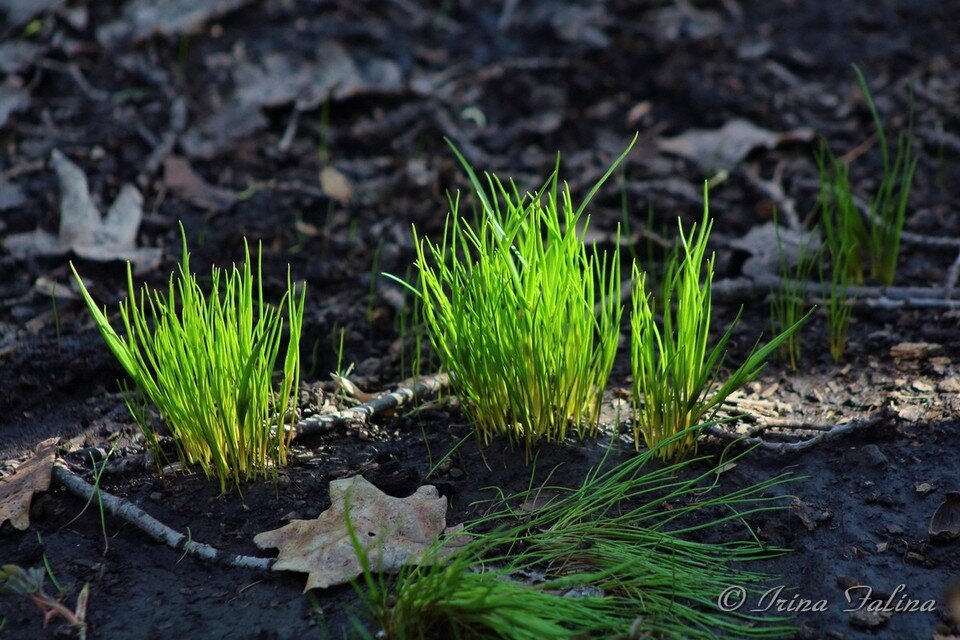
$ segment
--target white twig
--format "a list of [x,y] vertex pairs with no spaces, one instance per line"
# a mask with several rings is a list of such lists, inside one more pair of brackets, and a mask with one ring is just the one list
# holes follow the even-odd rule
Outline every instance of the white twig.
[[428,395],[440,393],[449,386],[448,374],[436,374],[421,378],[411,386],[401,386],[393,391],[381,395],[367,402],[336,413],[311,416],[298,422],[295,427],[295,437],[327,431],[342,424],[349,423],[362,423],[379,414],[411,404]]
[[60,461],[55,461],[53,469],[52,477],[70,492],[84,500],[90,500],[97,493],[105,511],[111,515],[133,525],[157,541],[164,544],[174,550],[204,560],[241,568],[269,570],[275,559],[230,554],[206,544],[195,542],[185,535],[163,524],[129,501],[110,494],[89,484],[73,472]]

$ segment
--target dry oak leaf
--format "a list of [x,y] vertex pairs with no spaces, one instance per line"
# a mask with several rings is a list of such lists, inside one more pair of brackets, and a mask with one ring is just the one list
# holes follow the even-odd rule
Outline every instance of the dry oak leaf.
[[295,520],[278,529],[261,533],[253,538],[259,548],[279,548],[279,556],[272,569],[309,573],[304,591],[346,583],[363,572],[346,525],[347,510],[356,535],[368,555],[371,569],[381,572],[393,572],[405,565],[418,563],[446,528],[447,500],[431,485],[421,486],[411,497],[399,498],[389,496],[360,476],[330,481],[329,489],[332,506],[313,520]]
[[29,518],[31,501],[34,494],[47,491],[50,485],[52,470],[56,455],[58,438],[52,438],[42,442],[37,446],[35,455],[21,465],[11,474],[0,479],[0,525],[9,520],[12,526],[19,530],[26,530],[29,526]]
[[783,133],[777,133],[761,128],[746,120],[735,119],[728,122],[719,129],[712,130],[692,129],[672,138],[661,139],[658,144],[661,150],[683,157],[695,163],[706,171],[730,170],[754,150],[759,147],[771,149],[784,142],[809,141],[814,137],[813,129],[805,128]]

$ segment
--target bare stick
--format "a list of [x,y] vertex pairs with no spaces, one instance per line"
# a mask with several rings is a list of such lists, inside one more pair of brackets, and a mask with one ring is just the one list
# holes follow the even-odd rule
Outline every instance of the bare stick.
[[813,425],[797,424],[794,428],[822,431],[819,435],[810,438],[792,442],[772,442],[756,436],[746,436],[724,429],[718,425],[710,425],[706,427],[706,432],[722,439],[736,441],[748,446],[756,446],[762,449],[776,452],[781,454],[798,453],[813,447],[877,425],[881,420],[882,416],[876,416],[868,419],[854,420],[845,424],[824,429],[826,425]]
[[323,432],[345,423],[363,423],[376,415],[411,404],[428,395],[440,393],[449,386],[448,374],[436,374],[421,378],[411,386],[401,386],[393,391],[381,395],[369,401],[348,409],[335,413],[311,416],[302,420],[295,425],[295,437]]
[[[847,293],[853,303],[870,307],[885,308],[936,308],[949,309],[960,308],[960,300],[947,297],[942,287],[848,286]],[[765,295],[782,284],[782,279],[773,275],[764,275],[751,278],[726,279],[715,282],[712,287],[715,300],[733,300],[745,298],[752,298]],[[816,282],[795,283],[808,297],[815,298],[823,294],[823,284]]]
[[185,535],[163,524],[132,503],[93,486],[82,479],[58,460],[54,464],[52,478],[65,487],[68,491],[84,500],[89,500],[97,494],[106,512],[136,527],[157,541],[164,544],[174,550],[204,560],[241,568],[266,570],[270,569],[275,560],[271,558],[264,558],[229,554],[206,544],[195,542]]

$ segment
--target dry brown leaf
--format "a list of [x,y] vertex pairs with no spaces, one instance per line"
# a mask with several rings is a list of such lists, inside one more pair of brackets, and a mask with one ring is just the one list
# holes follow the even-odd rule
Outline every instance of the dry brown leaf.
[[407,564],[417,564],[446,527],[447,500],[431,485],[422,486],[411,496],[402,499],[389,496],[360,476],[330,481],[331,507],[314,520],[295,520],[278,529],[261,533],[253,538],[259,548],[279,548],[279,556],[272,569],[309,573],[305,590],[328,587],[344,583],[360,575],[362,570],[346,526],[347,509],[354,530],[369,557],[371,567],[378,572],[392,572]]
[[0,479],[0,525],[9,520],[12,526],[19,530],[26,530],[29,526],[29,518],[31,501],[34,494],[47,491],[50,485],[53,464],[56,458],[58,438],[53,438],[41,442],[37,447],[35,455],[16,469],[13,473]]
[[236,194],[230,190],[211,185],[195,172],[188,160],[178,156],[170,156],[164,160],[164,182],[176,196],[198,207],[214,212],[219,212],[230,208],[236,202]]
[[673,138],[661,139],[658,144],[661,149],[688,159],[707,171],[730,170],[756,148],[761,147],[771,149],[784,142],[791,141],[810,141],[814,135],[812,129],[799,129],[784,133],[777,133],[761,128],[746,120],[736,119],[727,122],[721,129],[709,130],[689,130]]

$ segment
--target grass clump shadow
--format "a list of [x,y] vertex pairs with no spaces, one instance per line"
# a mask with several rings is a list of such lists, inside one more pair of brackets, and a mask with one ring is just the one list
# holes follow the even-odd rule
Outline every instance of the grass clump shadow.
[[610,257],[585,245],[583,237],[590,218],[583,213],[591,198],[633,147],[632,143],[576,208],[567,185],[559,185],[559,162],[542,189],[522,195],[516,186],[488,173],[485,186],[455,147],[479,200],[479,211],[472,222],[460,212],[459,197],[450,197],[451,208],[441,240],[436,244],[414,233],[417,255],[418,289],[423,322],[441,366],[450,373],[452,385],[482,442],[487,443],[495,436],[505,435],[513,442],[523,442],[528,454],[535,442],[562,440],[571,425],[580,437],[596,434],[601,399],[616,355],[621,317],[619,248]]
[[[786,618],[724,611],[718,602],[731,585],[741,586],[756,596],[773,577],[745,568],[745,564],[770,558],[784,551],[762,543],[746,523],[748,517],[786,507],[788,498],[771,490],[791,480],[786,474],[727,493],[715,491],[720,467],[690,473],[702,457],[662,467],[656,460],[661,454],[655,449],[603,470],[604,463],[589,472],[581,485],[573,489],[543,485],[508,497],[501,494],[487,504],[486,515],[467,524],[460,534],[443,540],[418,566],[404,568],[393,582],[378,575],[363,558],[364,548],[354,534],[354,544],[365,570],[355,586],[378,630],[374,637],[395,640],[432,638],[541,640],[585,638],[777,638],[791,633]],[[745,534],[735,539],[730,529],[742,524]],[[687,435],[679,433],[665,441],[664,446]]]
[[[121,337],[110,323],[106,313],[96,305],[74,267],[70,265],[83,297],[105,342],[143,395],[155,405],[175,445],[178,456],[185,465],[198,466],[208,477],[217,478],[222,492],[232,483],[269,475],[285,464],[296,418],[295,405],[300,373],[299,347],[306,289],[297,296],[288,270],[288,289],[277,307],[264,301],[262,278],[262,257],[259,250],[254,274],[249,247],[246,243],[244,265],[226,270],[213,267],[210,292],[205,292],[190,270],[185,232],[182,227],[182,258],[178,273],[170,276],[166,293],[144,289],[138,297],[129,263],[127,270],[128,297],[119,305],[124,333]],[[128,406],[151,447],[162,459],[158,432],[128,398]],[[273,378],[279,362],[281,378],[275,387]],[[288,337],[283,350],[285,323]]]

